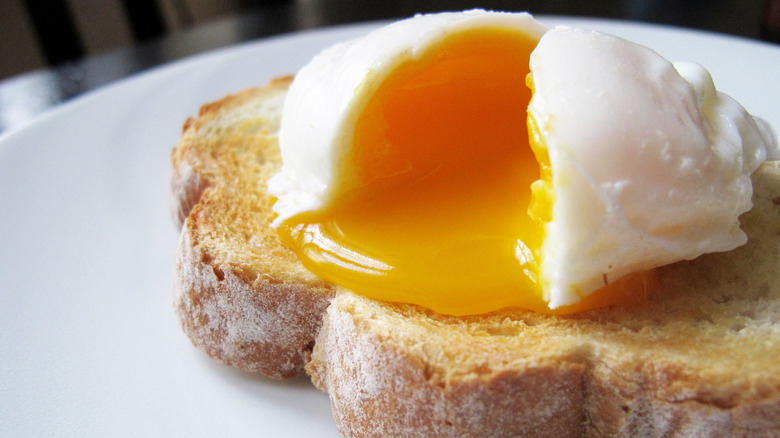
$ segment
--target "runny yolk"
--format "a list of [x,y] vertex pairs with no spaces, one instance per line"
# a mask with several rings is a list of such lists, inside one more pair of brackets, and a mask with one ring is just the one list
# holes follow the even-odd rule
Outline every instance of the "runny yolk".
[[[446,314],[479,314],[506,307],[519,307],[546,313],[567,313],[637,300],[654,280],[652,273],[627,276],[584,298],[580,303],[551,311],[542,298],[539,276],[540,249],[544,236],[544,220],[549,220],[554,195],[542,196],[537,182],[533,204],[531,185],[541,177],[541,186],[551,187],[549,177],[531,149],[526,121],[531,91],[525,84],[530,54],[539,41],[523,33],[502,29],[479,29],[453,34],[418,58],[404,62],[379,85],[356,121],[350,165],[360,185],[344,194],[321,211],[305,213],[286,220],[277,230],[285,243],[296,252],[306,268],[322,278],[366,296],[387,301],[413,303]],[[542,145],[535,145],[536,151],[549,170]]]

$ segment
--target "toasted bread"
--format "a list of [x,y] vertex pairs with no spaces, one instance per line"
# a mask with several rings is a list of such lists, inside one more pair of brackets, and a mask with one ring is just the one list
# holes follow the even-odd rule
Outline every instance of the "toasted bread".
[[270,226],[272,201],[265,193],[264,182],[277,171],[280,161],[275,135],[279,120],[279,113],[290,78],[275,80],[265,88],[249,90],[202,107],[198,118],[186,121],[180,144],[172,152],[172,183],[174,218],[183,226],[176,260],[174,294],[175,308],[185,331],[194,344],[222,363],[277,378],[290,377],[304,373],[305,359],[311,348],[334,289],[306,271],[291,252],[282,247]]
[[282,103],[290,78],[284,78],[204,106],[197,118],[186,121],[180,144],[172,151],[174,216],[182,226],[174,289],[175,309],[192,343],[225,364],[279,378],[308,372],[317,386],[329,393],[338,427],[347,436],[780,436],[780,167],[765,163],[754,176],[754,208],[741,219],[750,243],[734,250],[660,268],[660,288],[641,305],[594,310],[570,316],[547,316],[512,308],[485,315],[457,317],[438,314],[413,305],[387,303],[365,298],[325,282],[310,274],[279,240],[270,225],[272,200],[265,192],[265,182],[281,166],[276,135]]

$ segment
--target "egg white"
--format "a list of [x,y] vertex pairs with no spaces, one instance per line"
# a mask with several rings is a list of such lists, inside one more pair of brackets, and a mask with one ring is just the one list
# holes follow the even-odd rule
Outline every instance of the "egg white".
[[698,65],[687,63],[674,65],[650,49],[616,37],[582,29],[558,27],[546,33],[531,56],[531,73],[535,90],[529,110],[548,149],[553,175],[555,201],[542,250],[542,276],[546,298],[551,308],[576,302],[587,294],[624,275],[695,257],[705,253],[730,250],[747,242],[739,224],[739,215],[751,208],[752,185],[750,175],[766,157],[769,149],[771,158],[777,159],[777,141],[766,123],[751,116],[731,98],[716,91],[709,73]]
[[418,58],[429,48],[453,33],[478,28],[504,28],[520,30],[533,37],[539,37],[548,29],[527,13],[510,13],[469,10],[471,11],[420,15],[396,22],[372,32],[360,39],[338,44],[323,51],[297,73],[288,93],[283,110],[279,136],[283,167],[268,183],[268,192],[278,198],[273,210],[278,214],[275,225],[296,214],[319,209],[326,205],[340,193],[350,190],[354,185],[349,176],[355,174],[348,167],[352,136],[357,119],[371,96],[385,78],[404,62]]
[[268,183],[268,192],[277,197],[275,227],[296,214],[321,209],[340,194],[354,187],[349,157],[355,123],[371,95],[394,69],[455,32],[482,27],[504,27],[523,31],[542,40],[530,58],[535,93],[528,109],[548,150],[553,173],[555,199],[542,250],[541,274],[545,300],[552,309],[579,301],[581,297],[626,274],[698,256],[707,252],[729,250],[747,241],[739,226],[738,216],[751,208],[751,174],[765,158],[778,159],[777,138],[766,123],[749,115],[739,104],[716,90],[706,69],[690,64],[673,65],[649,49],[612,36],[570,28],[547,29],[526,13],[500,13],[477,10],[456,13],[421,15],[389,25],[364,37],[328,48],[298,72],[286,98],[279,136],[283,167]]

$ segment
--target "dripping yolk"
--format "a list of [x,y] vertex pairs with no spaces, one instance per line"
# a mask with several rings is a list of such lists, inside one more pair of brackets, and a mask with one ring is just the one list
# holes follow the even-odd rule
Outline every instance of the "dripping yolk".
[[[545,224],[551,219],[554,200],[550,167],[544,145],[535,139],[533,123],[527,124],[527,108],[533,92],[526,85],[530,55],[538,40],[521,32],[497,28],[462,31],[446,38],[415,59],[403,62],[379,84],[358,116],[347,161],[335,184],[349,180],[351,185],[322,210],[300,214],[283,222],[278,231],[283,241],[296,252],[306,268],[322,278],[366,296],[387,301],[413,303],[446,314],[479,314],[506,307],[519,307],[552,314],[543,298],[540,263]],[[583,298],[578,304],[557,309],[553,313],[568,313],[638,300],[655,280],[651,272],[629,275]]]

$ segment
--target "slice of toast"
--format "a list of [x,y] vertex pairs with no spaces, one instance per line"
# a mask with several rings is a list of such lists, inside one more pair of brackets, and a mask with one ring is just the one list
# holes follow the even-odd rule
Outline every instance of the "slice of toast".
[[660,289],[638,307],[601,309],[561,318],[512,309],[477,316],[455,317],[437,314],[422,308],[367,299],[324,282],[306,271],[270,228],[272,199],[265,193],[265,182],[280,166],[276,130],[289,77],[203,106],[198,118],[187,120],[181,142],[172,152],[174,215],[183,226],[176,266],[175,307],[185,331],[196,346],[223,363],[275,377],[289,377],[307,370],[316,386],[329,393],[338,427],[347,436],[780,436],[780,186],[780,168],[765,163],[754,176],[754,209],[741,218],[750,243],[729,253],[712,254],[660,269]]
[[273,81],[264,88],[252,89],[204,106],[197,118],[186,121],[180,143],[172,152],[172,186],[174,218],[182,227],[175,268],[174,305],[185,332],[196,346],[222,363],[276,378],[290,377],[301,374],[334,289],[304,269],[293,254],[282,246],[270,225],[272,200],[265,194],[265,181],[278,170],[280,159],[275,134],[278,128],[280,111],[291,77]]

